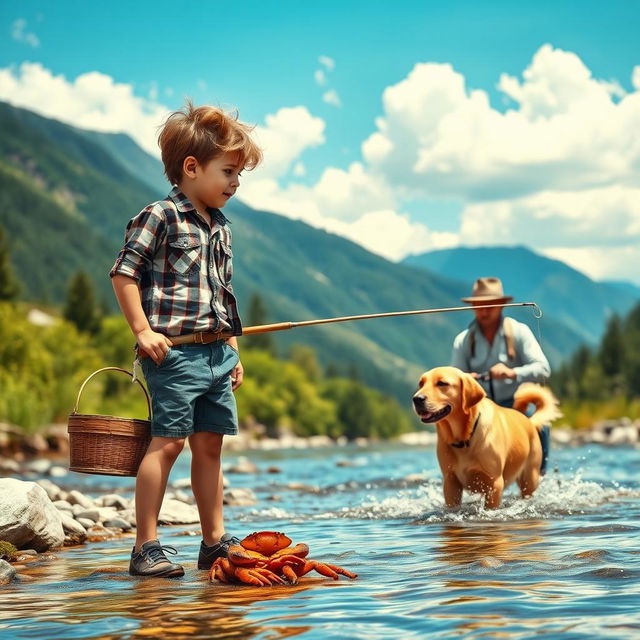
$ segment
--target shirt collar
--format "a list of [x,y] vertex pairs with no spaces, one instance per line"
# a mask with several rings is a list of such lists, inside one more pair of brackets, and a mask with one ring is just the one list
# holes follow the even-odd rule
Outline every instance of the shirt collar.
[[[182,191],[175,185],[171,191],[168,197],[170,199],[174,202],[178,211],[182,213],[195,212],[196,210],[194,206]],[[206,210],[211,216],[213,221],[219,225],[223,226],[230,223],[230,221],[219,209],[210,207]]]

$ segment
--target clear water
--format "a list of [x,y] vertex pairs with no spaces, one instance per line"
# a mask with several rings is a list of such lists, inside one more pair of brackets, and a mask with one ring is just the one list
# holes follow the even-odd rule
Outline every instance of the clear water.
[[[206,573],[194,570],[199,540],[196,527],[163,527],[162,542],[175,546],[187,571],[181,580],[131,579],[126,572],[132,539],[121,538],[64,550],[22,572],[27,580],[3,587],[4,606],[0,608],[0,637],[5,638],[287,638],[519,638],[640,638],[640,450],[598,447],[554,449],[551,470],[531,501],[520,500],[512,487],[498,511],[484,511],[477,500],[467,500],[457,513],[443,508],[440,477],[433,448],[382,446],[368,449],[347,448],[250,454],[261,470],[260,475],[229,475],[231,485],[252,487],[260,498],[257,507],[227,507],[228,531],[241,536],[256,530],[277,530],[311,546],[311,556],[358,572],[358,579],[336,581],[309,574],[296,586],[261,588],[208,584]],[[127,492],[131,480],[72,475],[62,485],[75,485],[92,495],[118,486]],[[188,454],[183,454],[172,474],[172,480],[188,476]],[[291,481],[308,486],[299,490],[286,488]],[[281,474],[266,473],[269,465],[281,467]],[[345,459],[355,466],[338,466]]]

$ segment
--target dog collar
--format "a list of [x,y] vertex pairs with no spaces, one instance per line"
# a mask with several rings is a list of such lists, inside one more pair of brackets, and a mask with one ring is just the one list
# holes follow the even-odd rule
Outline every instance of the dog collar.
[[469,439],[452,443],[451,442],[451,446],[457,448],[470,447],[470,441],[474,434],[478,424],[479,420],[481,414],[479,413],[476,419],[471,433]]

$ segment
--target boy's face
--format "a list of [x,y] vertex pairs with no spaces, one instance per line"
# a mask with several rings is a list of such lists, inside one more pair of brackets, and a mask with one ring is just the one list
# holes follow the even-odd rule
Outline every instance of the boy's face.
[[192,179],[192,185],[196,199],[207,207],[218,208],[224,207],[228,200],[234,195],[240,184],[240,176],[243,168],[240,164],[240,155],[236,152],[227,152],[214,158],[204,165],[196,164],[195,173]]

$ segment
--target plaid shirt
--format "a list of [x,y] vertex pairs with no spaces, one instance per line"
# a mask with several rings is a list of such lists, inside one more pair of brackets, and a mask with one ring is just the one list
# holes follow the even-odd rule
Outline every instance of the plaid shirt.
[[128,223],[125,234],[125,243],[110,272],[110,277],[120,274],[133,278],[138,281],[143,309],[153,330],[168,336],[174,336],[206,331],[229,330],[232,335],[241,335],[242,328],[231,283],[233,268],[232,263],[231,234],[226,217],[217,209],[208,209],[212,222],[212,230],[179,188],[174,188],[166,199],[150,204]]

